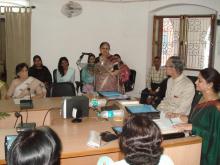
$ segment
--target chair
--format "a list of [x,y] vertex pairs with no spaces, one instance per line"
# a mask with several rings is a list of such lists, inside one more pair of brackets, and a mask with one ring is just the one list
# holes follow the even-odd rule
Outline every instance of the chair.
[[126,83],[125,81],[124,88],[125,86],[125,92],[129,92],[133,90],[134,88],[136,76],[136,71],[132,69],[130,69],[130,74],[129,79]]
[[57,69],[54,69],[53,72],[53,82],[56,83],[57,83]]
[[76,87],[76,92],[79,93],[79,88],[81,93],[82,93],[83,89],[82,75],[82,69],[78,72],[80,72],[80,81],[75,81]]
[[74,84],[70,82],[61,82],[59,83],[53,83],[51,87],[50,96],[53,97],[71,96],[76,96]]
[[[141,94],[140,103],[143,104],[154,104],[152,105],[156,107],[161,101],[165,96],[167,86],[167,82],[168,78],[165,78],[160,84],[159,91],[155,92],[157,93],[153,95],[150,95],[149,90],[150,89],[146,88],[143,90],[142,90]],[[152,98],[151,100],[147,98],[150,96],[153,96],[150,98]],[[148,101],[150,100],[151,102]]]

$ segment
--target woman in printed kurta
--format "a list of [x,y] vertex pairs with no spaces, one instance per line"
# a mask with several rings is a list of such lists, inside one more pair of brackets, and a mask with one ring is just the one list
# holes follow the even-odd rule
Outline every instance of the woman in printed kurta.
[[202,137],[202,143],[201,160],[200,165],[219,165],[220,163],[220,106],[220,100],[218,94],[220,90],[220,75],[215,69],[211,68],[207,68],[200,71],[200,73],[196,82],[196,86],[197,90],[201,92],[202,96],[198,104],[194,108],[190,114],[188,120],[189,118],[189,124],[180,124],[176,126],[178,128],[182,130],[192,130],[192,134]]
[[114,57],[114,56],[109,53],[110,48],[110,44],[107,42],[102,42],[100,45],[100,52],[101,52],[98,60],[96,61],[98,61],[95,66],[95,85],[96,91],[119,91],[119,72],[118,70],[114,70],[113,66],[116,61]]

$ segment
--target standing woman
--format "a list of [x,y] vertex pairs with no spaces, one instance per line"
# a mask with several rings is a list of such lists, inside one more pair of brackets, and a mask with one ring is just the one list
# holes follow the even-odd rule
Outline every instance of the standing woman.
[[75,72],[73,68],[69,67],[69,62],[67,58],[65,57],[61,57],[59,60],[58,65],[57,78],[57,82],[70,82],[74,83],[75,81]]
[[88,57],[88,62],[87,60],[88,64],[84,67],[83,66],[81,73],[81,77],[83,84],[83,93],[92,93],[94,90],[94,68],[95,60],[95,56],[94,54],[90,54]]
[[189,123],[185,124],[180,124],[175,126],[181,130],[192,130],[192,134],[202,137],[202,142],[201,165],[216,165],[220,163],[220,106],[220,100],[218,94],[220,91],[220,75],[215,69],[211,68],[208,68],[201,70],[196,83],[196,89],[201,92],[202,96],[199,102],[195,107],[190,114],[188,118]]
[[7,94],[6,98],[9,99],[9,98],[20,99],[24,98],[29,99],[30,95],[33,97],[37,98],[41,98],[46,96],[46,89],[43,82],[42,82],[35,78],[34,77],[28,76],[28,65],[25,63],[21,63],[16,66],[16,77],[12,82],[7,93]]
[[119,79],[118,74],[119,76],[119,70],[114,70],[113,67],[114,63],[116,62],[114,56],[109,53],[110,49],[110,44],[107,42],[102,42],[100,45],[100,56],[99,56],[97,61],[98,61],[95,68],[96,73],[95,78],[95,85],[96,91],[119,91]]

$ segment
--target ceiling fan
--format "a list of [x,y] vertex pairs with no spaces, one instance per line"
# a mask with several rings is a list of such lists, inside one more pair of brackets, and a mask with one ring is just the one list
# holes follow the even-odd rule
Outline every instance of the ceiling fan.
[[80,4],[76,2],[70,1],[69,2],[63,5],[61,11],[63,14],[69,18],[71,18],[71,17],[80,15],[82,11],[82,8]]

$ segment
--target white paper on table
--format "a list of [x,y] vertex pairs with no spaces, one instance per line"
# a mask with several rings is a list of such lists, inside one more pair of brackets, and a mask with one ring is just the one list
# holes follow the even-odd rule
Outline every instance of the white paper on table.
[[101,146],[101,137],[99,132],[92,130],[89,132],[89,135],[87,143],[88,146],[97,148]]
[[153,120],[159,127],[161,130],[162,134],[175,133],[180,131],[176,128],[174,128],[174,125],[181,121],[180,119],[175,118],[174,117],[172,121],[171,119],[165,117],[165,114],[162,112],[161,111],[160,118],[161,119],[157,119]]
[[129,105],[138,105],[139,103],[139,101],[135,100],[119,100],[118,102],[122,105],[126,106]]
[[179,117],[175,118],[171,118],[170,120],[172,120],[173,125],[184,123]]

